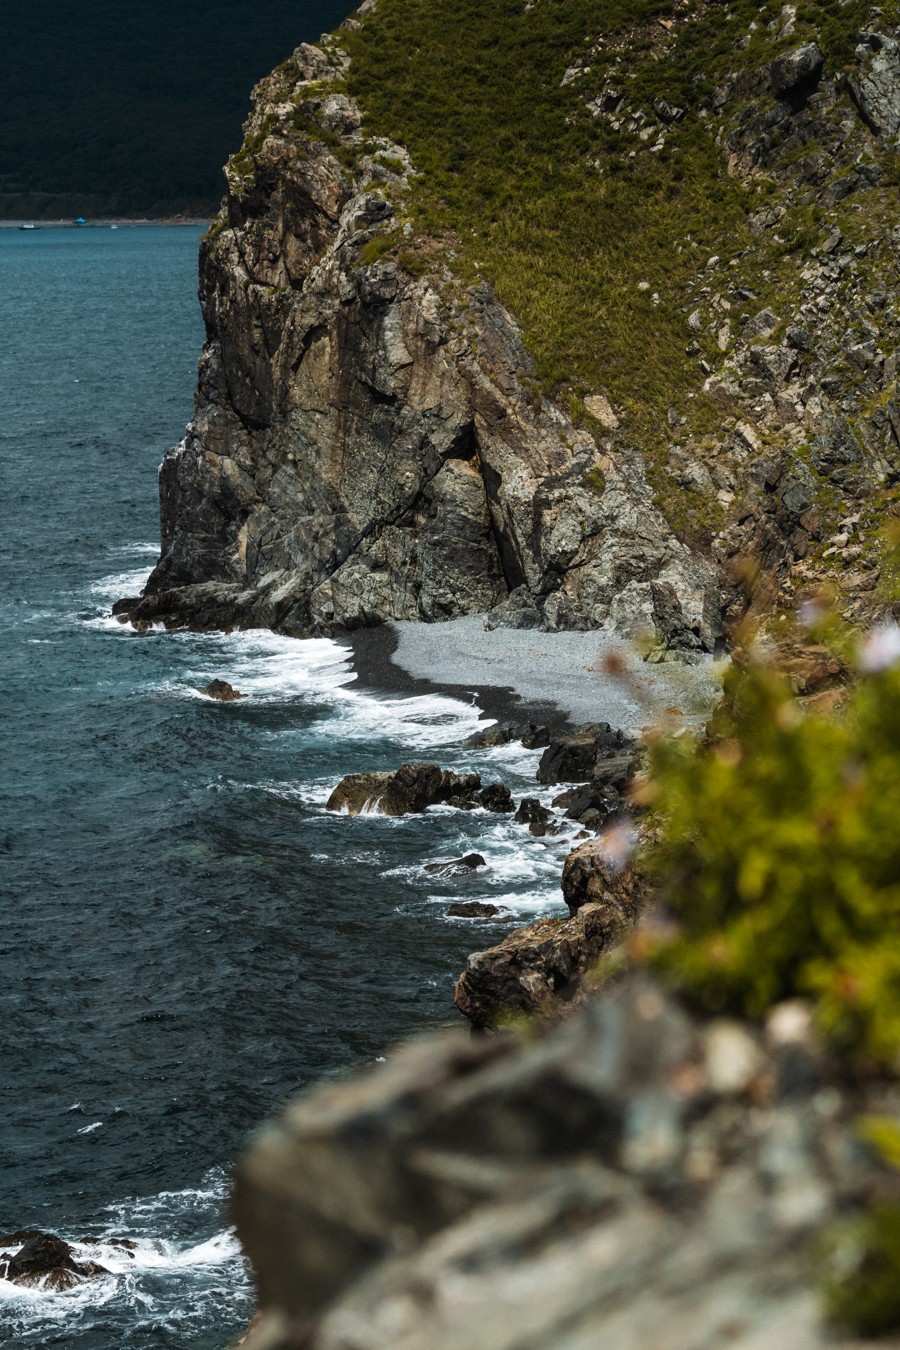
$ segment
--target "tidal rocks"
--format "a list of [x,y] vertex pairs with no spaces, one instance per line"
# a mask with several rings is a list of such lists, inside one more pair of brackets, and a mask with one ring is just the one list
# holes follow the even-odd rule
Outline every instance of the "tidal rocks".
[[484,857],[480,854],[474,852],[459,858],[443,861],[436,861],[424,864],[424,871],[433,875],[448,877],[464,875],[469,875],[474,871],[487,865]]
[[349,775],[342,779],[328,799],[325,809],[355,815],[369,811],[391,816],[422,812],[431,805],[444,804],[471,809],[476,803],[475,795],[482,786],[478,773],[457,774],[432,763],[407,763],[395,771],[373,772]]
[[806,1048],[815,1070],[806,1081],[781,1082],[774,1013],[766,1030],[697,1019],[646,977],[630,976],[537,1037],[425,1036],[391,1053],[386,1063],[352,1080],[326,1084],[295,1103],[263,1133],[238,1168],[234,1205],[238,1234],[254,1267],[263,1313],[256,1350],[349,1350],[521,1350],[525,1347],[689,1350],[717,1346],[849,1350],[861,1346],[822,1325],[809,1254],[832,1218],[867,1202],[886,1173],[853,1131],[859,1114],[888,1108],[883,1088],[820,1087],[830,1078],[820,1050]]
[[537,837],[542,837],[548,834],[555,834],[557,830],[552,812],[541,804],[537,798],[527,797],[522,799],[516,812],[515,819],[519,823],[528,825],[531,834]]
[[0,1237],[0,1248],[19,1246],[17,1251],[0,1251],[0,1277],[19,1285],[63,1291],[72,1288],[86,1279],[109,1273],[108,1269],[95,1262],[79,1262],[74,1259],[72,1246],[55,1235],[30,1230],[17,1232],[5,1237]]
[[569,1011],[585,997],[585,978],[598,959],[631,929],[652,895],[648,881],[638,870],[625,862],[606,836],[580,843],[567,857],[561,885],[570,916],[567,920],[548,918],[511,933],[492,949],[471,954],[455,988],[456,1007],[478,1027],[492,1027],[513,1014],[557,1015]]
[[587,782],[600,772],[605,761],[613,760],[618,761],[634,757],[635,742],[626,732],[614,729],[607,723],[586,724],[553,739],[542,755],[536,774],[538,782],[545,784],[565,782]]
[[480,805],[489,811],[497,814],[510,813],[515,810],[515,804],[509,789],[506,785],[499,783],[486,785],[477,796]]
[[233,702],[247,697],[236,689],[229,682],[218,679],[213,679],[201,692],[211,698],[221,702]]
[[446,912],[448,917],[479,918],[490,918],[502,913],[501,907],[488,902],[469,901],[471,902],[457,902],[450,906]]
[[441,804],[467,810],[480,806],[494,813],[510,813],[516,808],[508,788],[499,782],[482,787],[479,773],[458,774],[430,763],[408,763],[393,771],[380,771],[349,775],[342,779],[328,799],[326,809],[354,815],[370,812],[394,816],[422,812],[430,806]]
[[527,749],[540,748],[549,744],[550,736],[547,727],[531,723],[525,724],[502,723],[498,722],[483,730],[474,733],[463,742],[465,748],[488,748],[507,744],[513,742],[519,742]]
[[548,918],[508,934],[497,946],[470,955],[457,983],[454,996],[457,1007],[477,1028],[493,1027],[516,1015],[556,1016],[571,1009],[584,995],[584,977],[601,955],[616,943],[626,929],[619,907],[602,901],[581,906],[570,919]]

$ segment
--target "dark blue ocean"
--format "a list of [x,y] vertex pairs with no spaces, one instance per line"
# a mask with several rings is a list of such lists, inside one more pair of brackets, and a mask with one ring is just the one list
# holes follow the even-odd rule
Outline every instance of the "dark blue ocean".
[[[343,818],[323,811],[328,792],[344,773],[427,758],[504,779],[518,795],[533,790],[534,753],[514,746],[473,754],[460,741],[486,719],[477,703],[431,693],[389,694],[367,684],[340,642],[291,640],[261,631],[231,635],[135,634],[108,616],[113,599],[136,592],[158,556],[157,466],[166,447],[180,439],[189,416],[203,329],[195,296],[198,230],[192,227],[0,230],[0,490],[0,683],[3,765],[0,789],[0,1234],[35,1226],[71,1239],[125,1237],[139,1243],[134,1258],[101,1244],[91,1251],[112,1273],[65,1295],[18,1289],[0,1280],[0,1346],[81,1349],[225,1347],[253,1312],[252,1291],[226,1215],[229,1167],[257,1126],[292,1094],[323,1077],[378,1057],[397,1038],[454,1016],[451,988],[468,952],[558,902],[562,842],[535,840],[509,818],[436,809],[417,819]],[[446,918],[446,905],[455,899],[502,899],[511,914],[504,924],[479,925]],[[476,848],[490,867],[466,882],[436,880],[421,865]],[[250,697],[234,705],[216,704],[197,692],[212,676],[229,680]]]

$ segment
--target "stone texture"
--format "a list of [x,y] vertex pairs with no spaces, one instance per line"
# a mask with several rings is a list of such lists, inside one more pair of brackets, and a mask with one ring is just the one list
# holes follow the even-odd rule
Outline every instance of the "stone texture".
[[900,45],[894,37],[872,32],[864,34],[856,53],[860,68],[849,77],[849,86],[862,116],[876,135],[888,142],[896,142],[900,129]]
[[246,696],[233,687],[229,682],[218,679],[214,679],[202,689],[202,693],[217,701],[224,702],[231,702],[239,700]]
[[588,782],[607,760],[617,760],[634,756],[635,742],[626,732],[612,728],[608,723],[584,724],[553,739],[541,756],[536,775],[539,783]]
[[393,771],[380,771],[349,775],[343,778],[331,794],[325,809],[352,815],[371,812],[392,816],[421,812],[435,804],[447,804],[472,809],[476,804],[476,794],[481,787],[480,776],[476,773],[458,774],[431,763],[408,763]]
[[[0,1237],[0,1277],[16,1285],[61,1292],[75,1287],[87,1279],[110,1273],[105,1266],[89,1261],[75,1261],[73,1247],[55,1235],[36,1231],[21,1231],[6,1237]],[[14,1250],[1,1250],[8,1247]]]
[[[819,1051],[809,1050],[817,1071],[804,1087],[780,1084],[764,1034],[740,1027],[737,1060],[755,1065],[751,1074],[728,1071],[727,1026],[697,1022],[664,992],[642,977],[628,977],[570,1019],[535,1038],[430,1036],[399,1049],[374,1071],[318,1088],[267,1129],[238,1168],[234,1205],[238,1232],[257,1274],[263,1316],[248,1344],[258,1350],[589,1350],[605,1345],[621,1350],[667,1350],[855,1347],[858,1343],[830,1332],[820,1321],[811,1256],[824,1226],[888,1185],[886,1171],[853,1140],[853,1120],[860,1110],[897,1110],[896,1086],[822,1088],[832,1070]],[[710,1077],[710,1038],[717,1043]]]

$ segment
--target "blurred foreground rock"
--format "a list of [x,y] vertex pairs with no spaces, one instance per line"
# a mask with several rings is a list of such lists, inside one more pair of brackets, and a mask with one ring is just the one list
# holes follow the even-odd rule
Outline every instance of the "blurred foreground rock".
[[800,1007],[777,1008],[764,1032],[724,1020],[700,1023],[645,977],[631,976],[538,1038],[430,1036],[397,1049],[382,1066],[299,1099],[260,1138],[238,1169],[234,1202],[237,1229],[257,1275],[262,1316],[247,1341],[248,1350],[593,1350],[687,1350],[852,1347],[822,1327],[810,1260],[816,1238],[835,1215],[885,1189],[885,1170],[855,1139],[851,1123],[860,1109],[897,1109],[897,1088],[849,1089],[836,1081]]

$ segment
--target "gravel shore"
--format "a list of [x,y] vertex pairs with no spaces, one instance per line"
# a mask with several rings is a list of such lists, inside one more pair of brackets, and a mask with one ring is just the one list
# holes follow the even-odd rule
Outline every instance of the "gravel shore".
[[[603,721],[633,732],[654,723],[668,710],[677,710],[687,722],[703,721],[717,699],[720,685],[717,663],[707,656],[698,666],[678,663],[648,664],[634,645],[594,632],[549,632],[500,628],[486,631],[479,615],[432,624],[401,621],[349,636],[361,683],[397,692],[440,692],[477,702],[487,714],[500,720],[533,721],[554,725]],[[606,666],[611,660],[622,672],[611,674]]]

